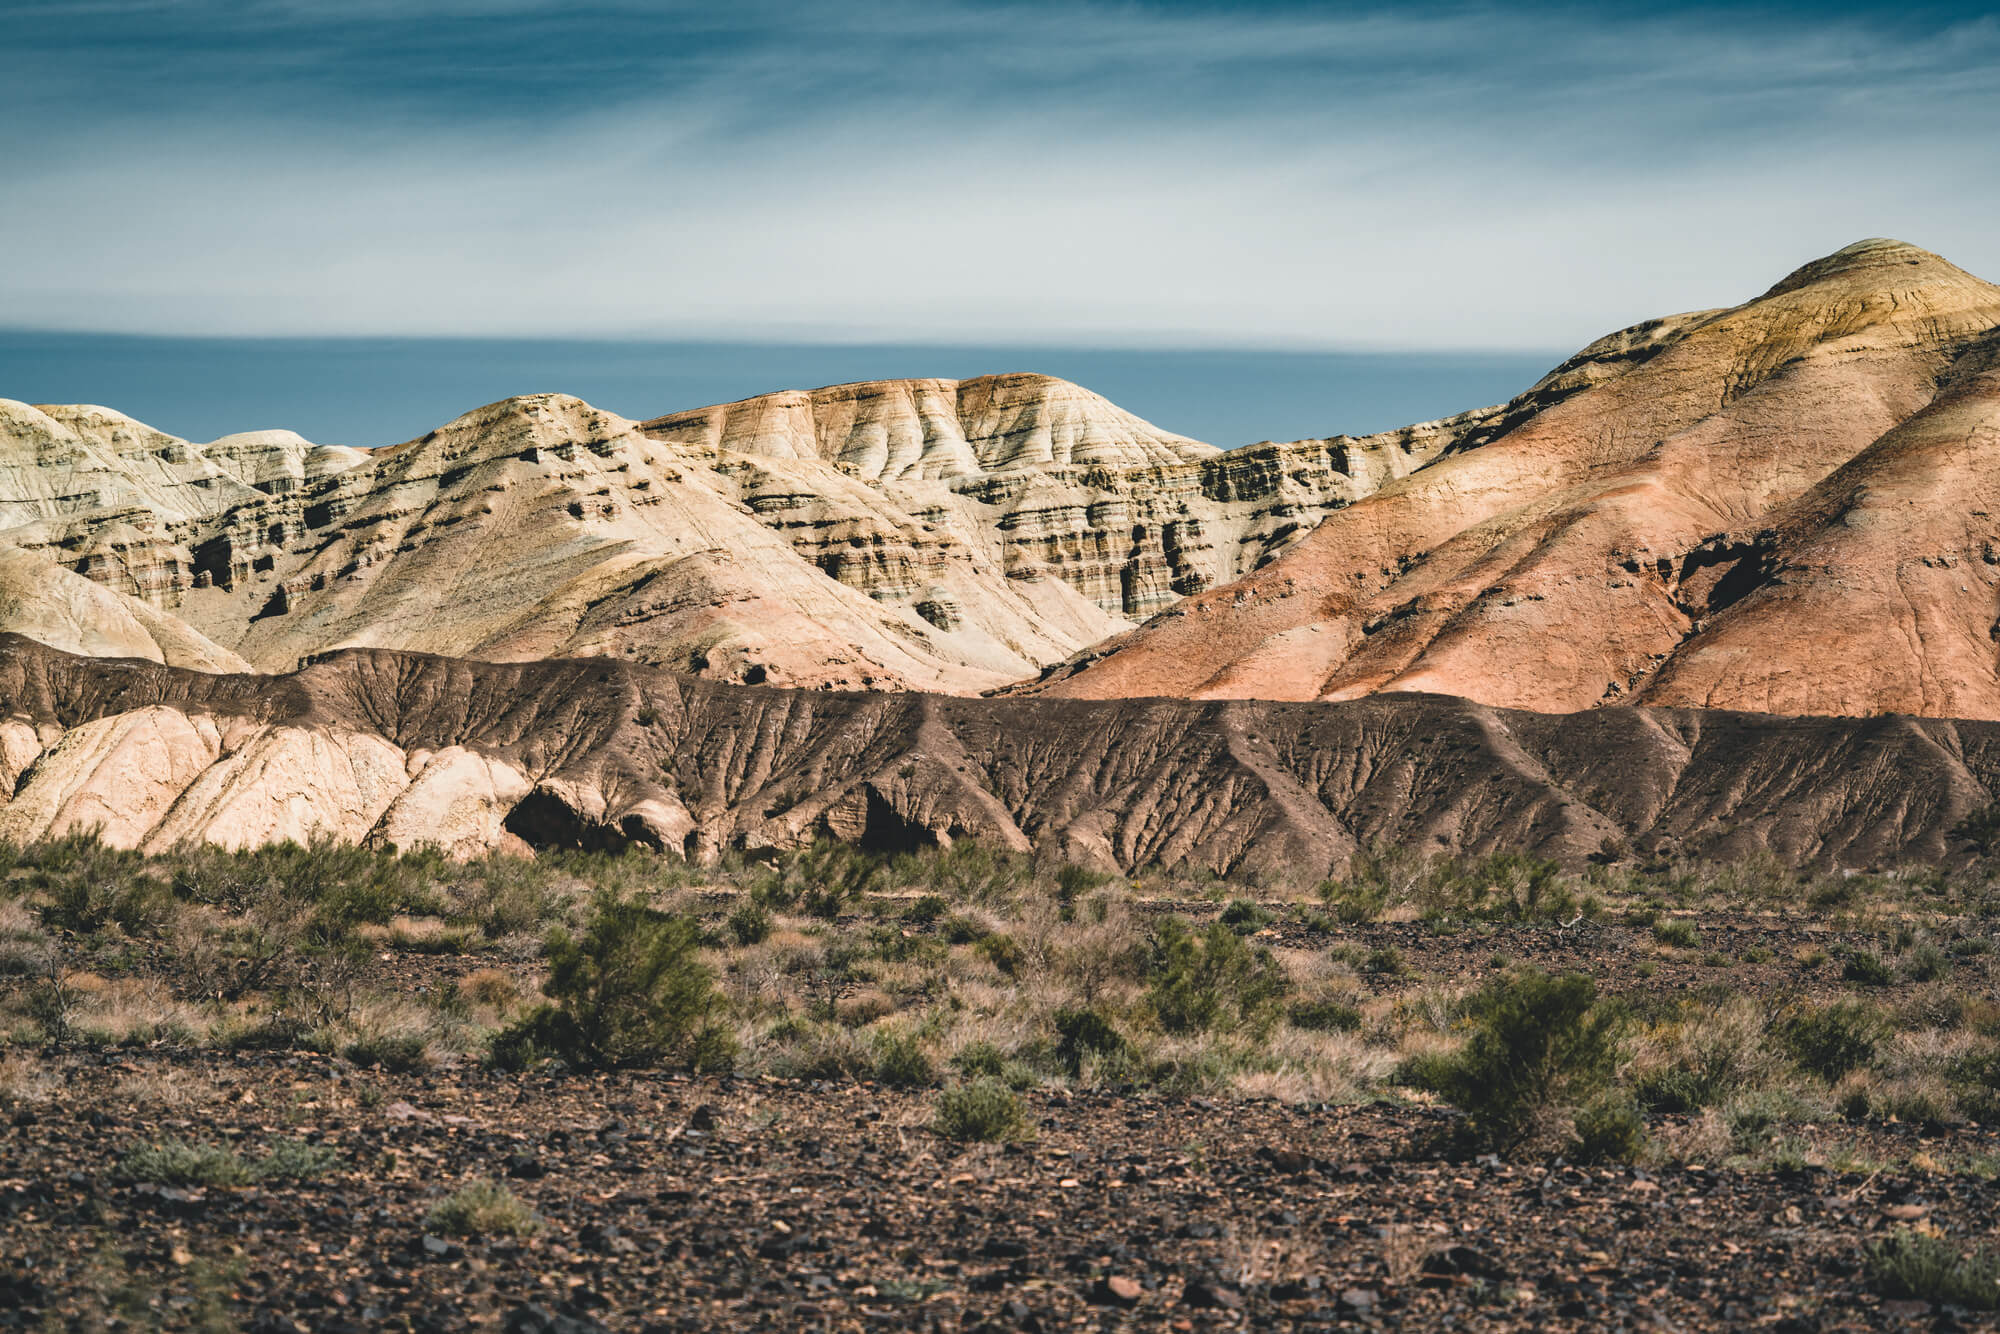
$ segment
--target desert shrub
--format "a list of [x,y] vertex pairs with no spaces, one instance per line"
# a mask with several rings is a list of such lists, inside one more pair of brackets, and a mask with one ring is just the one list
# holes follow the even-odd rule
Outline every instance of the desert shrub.
[[1389,891],[1387,886],[1379,880],[1362,877],[1342,880],[1327,880],[1319,886],[1318,895],[1327,908],[1340,923],[1358,924],[1374,920],[1387,908]]
[[855,1033],[836,1025],[790,1020],[776,1026],[764,1037],[767,1048],[764,1063],[769,1072],[778,1078],[836,1082],[855,1081],[874,1077],[877,1066],[876,1052]]
[[1253,901],[1242,899],[1232,899],[1219,914],[1219,921],[1240,935],[1250,935],[1270,924],[1274,919],[1274,915]]
[[1652,928],[1653,938],[1661,944],[1678,949],[1697,949],[1701,944],[1701,936],[1693,922],[1684,918],[1671,918],[1657,921]]
[[1398,948],[1392,945],[1383,945],[1370,950],[1360,959],[1359,970],[1370,975],[1391,977],[1400,976],[1409,971],[1404,955]]
[[1286,1016],[1293,1027],[1318,1032],[1356,1032],[1362,1027],[1363,1017],[1358,1008],[1331,998],[1296,1002],[1289,1007]]
[[1464,916],[1479,920],[1523,923],[1570,918],[1587,908],[1573,890],[1557,862],[1521,854],[1498,853],[1447,873],[1446,902],[1432,904],[1425,916]]
[[1948,838],[1965,843],[1981,857],[1991,857],[2000,846],[2000,804],[1993,804],[1967,814],[1948,831]]
[[876,1080],[891,1087],[910,1088],[927,1086],[935,1081],[936,1066],[924,1045],[915,1035],[906,1033],[886,1033],[876,1036],[873,1076]]
[[927,925],[937,921],[949,912],[949,902],[940,895],[927,893],[912,901],[902,914],[905,920],[917,925]]
[[1575,1142],[1577,1114],[1610,1094],[1624,1018],[1617,1007],[1599,998],[1593,980],[1579,973],[1554,976],[1529,970],[1492,981],[1466,1001],[1466,1014],[1474,1027],[1458,1052],[1421,1058],[1405,1066],[1405,1079],[1438,1093],[1464,1112],[1474,1139],[1488,1147],[1512,1152],[1534,1142]]
[[928,850],[897,862],[897,876],[909,883],[918,884],[954,903],[997,906],[1011,900],[1020,889],[1034,882],[1033,862],[1025,855],[960,838],[945,850]]
[[1086,1059],[1113,1056],[1126,1050],[1126,1041],[1110,1017],[1096,1008],[1059,1008],[1051,1018],[1056,1033],[1055,1060],[1071,1078],[1079,1077]]
[[257,1179],[269,1181],[304,1181],[324,1176],[338,1167],[340,1160],[338,1152],[331,1147],[294,1140],[278,1140],[269,1145],[263,1158],[252,1169]]
[[949,1061],[952,1068],[967,1079],[983,1077],[1000,1078],[1008,1066],[1007,1055],[997,1046],[989,1041],[979,1040],[966,1044]]
[[1065,921],[1074,919],[1076,903],[1084,895],[1110,883],[1118,877],[1073,864],[1065,864],[1057,868],[1053,877],[1060,918]]
[[391,1073],[408,1073],[427,1068],[431,1063],[427,1038],[415,1033],[368,1033],[357,1037],[341,1046],[340,1055],[362,1068],[380,1068]]
[[123,1155],[117,1173],[124,1180],[170,1186],[242,1186],[254,1179],[253,1167],[235,1151],[224,1146],[199,1144],[171,1139],[136,1148]]
[[1026,1125],[1025,1111],[1017,1094],[996,1078],[983,1077],[945,1089],[939,1096],[933,1125],[938,1133],[949,1139],[974,1142],[1001,1142],[1021,1137]]
[[440,1201],[425,1216],[425,1227],[439,1234],[458,1237],[527,1236],[540,1231],[541,1223],[531,1209],[503,1184],[489,1180],[478,1180],[467,1184]]
[[1781,1017],[1777,1025],[1778,1037],[1794,1061],[1805,1070],[1831,1082],[1870,1062],[1885,1035],[1885,1023],[1872,1007],[1860,1002],[1843,1000],[1826,1005],[1803,1003]]
[[1926,941],[1917,945],[1905,954],[1901,962],[1901,974],[1908,981],[1918,983],[1936,981],[1949,976],[1953,966],[1952,958],[1934,944]]
[[467,1002],[499,1010],[507,1009],[520,999],[520,989],[513,976],[500,968],[480,968],[466,975],[459,982],[460,992]]
[[800,886],[797,902],[801,912],[830,922],[871,893],[878,891],[886,880],[882,861],[852,846],[828,841],[789,855],[784,874],[795,877]]
[[1027,959],[1020,944],[1011,936],[996,932],[985,936],[976,943],[975,951],[989,962],[1001,973],[1010,977],[1018,976]]
[[945,941],[952,945],[976,944],[989,934],[989,928],[976,918],[961,914],[955,914],[944,919],[940,927],[940,933]]
[[1833,1105],[1849,1120],[1893,1120],[1919,1126],[1943,1127],[1959,1120],[1959,1104],[1947,1082],[1936,1073],[1917,1071],[1891,1075],[1872,1070],[1855,1070],[1846,1076],[1833,1088]]
[[496,853],[456,868],[446,880],[446,895],[452,914],[475,923],[482,934],[493,940],[524,933],[537,932],[559,919],[567,910],[573,895],[581,890],[544,858],[528,859]]
[[92,834],[73,834],[19,849],[21,887],[39,902],[39,917],[46,928],[92,937],[114,926],[133,936],[154,934],[171,916],[175,903],[170,883],[155,874],[142,854],[106,846]]
[[1780,1058],[1773,1052],[1768,1023],[1759,1005],[1746,1000],[1732,1000],[1710,1005],[1691,1004],[1674,1017],[1646,1028],[1639,1041],[1628,1079],[1638,1101],[1650,1110],[1684,1114],[1719,1105],[1742,1091],[1762,1085],[1775,1076]]
[[1866,1251],[1866,1269],[1872,1285],[1884,1296],[1949,1304],[1979,1310],[2000,1309],[2000,1254],[1984,1247],[1962,1245],[1930,1232],[1901,1227]]
[[1863,948],[1854,948],[1841,952],[1841,976],[1844,981],[1868,987],[1886,987],[1896,982],[1896,971],[1892,964],[1873,951]]
[[750,946],[760,943],[769,937],[773,928],[773,917],[769,910],[761,903],[751,900],[743,903],[729,914],[726,923],[727,932],[739,946]]
[[1639,1108],[1630,1098],[1615,1092],[1608,1092],[1593,1099],[1575,1112],[1569,1153],[1578,1163],[1632,1162],[1646,1145],[1645,1123]]
[[542,987],[548,1001],[496,1038],[494,1055],[503,1064],[517,1064],[543,1054],[556,1056],[575,1068],[595,1069],[664,1064],[700,1069],[725,1068],[733,1056],[733,1040],[715,1017],[722,1002],[709,969],[697,958],[702,933],[691,918],[668,915],[611,891],[599,891],[582,937],[574,938],[559,928],[548,940],[549,977]]
[[1198,936],[1180,916],[1168,916],[1156,927],[1149,944],[1147,1001],[1162,1027],[1173,1033],[1203,1032],[1241,1027],[1265,1031],[1276,1019],[1279,1006],[1289,986],[1285,972],[1267,950],[1252,947],[1220,921]]

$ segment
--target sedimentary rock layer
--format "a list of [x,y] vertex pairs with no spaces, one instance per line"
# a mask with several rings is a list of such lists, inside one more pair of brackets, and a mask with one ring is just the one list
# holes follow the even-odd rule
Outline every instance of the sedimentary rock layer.
[[1830,714],[1915,713],[2000,718],[2000,380],[2000,290],[1906,243],[1863,241],[1803,268],[1745,306],[1655,321],[1595,343],[1427,466],[1336,512],[1262,570],[1172,606],[1135,632],[1085,651],[1039,686],[1053,695],[1343,699],[1387,691],[1440,691],[1502,705],[1558,711],[1629,701]]
[[[1015,681],[1198,589],[1241,575],[1309,530],[1326,513],[1435,456],[1479,420],[1477,414],[1378,436],[1261,445],[1233,454],[1163,432],[1085,390],[1048,377],[1016,375],[961,382],[907,381],[783,395],[636,425],[559,394],[512,399],[471,412],[421,439],[373,454],[314,446],[289,432],[263,431],[194,446],[102,408],[38,408],[0,400],[0,540],[96,581],[268,670],[338,646],[384,646],[506,660],[558,655],[614,655],[723,679],[834,687],[974,691]],[[45,617],[0,625],[47,639]]]
[[1391,843],[1453,854],[1519,849],[1575,861],[1615,841],[1718,858],[1766,850],[1789,862],[1860,866],[1947,855],[1949,829],[2000,793],[2000,724],[1897,717],[1860,720],[1620,707],[1556,717],[1429,695],[1381,696],[1343,703],[1031,700],[809,691],[727,685],[606,659],[494,664],[378,650],[344,650],[282,677],[208,674],[141,662],[76,657],[9,635],[0,647],[0,836],[22,839],[97,826],[117,842],[154,847],[194,838],[236,845],[319,834],[402,846],[435,842],[461,855],[495,847],[645,844],[688,856],[793,845],[827,835],[889,849],[970,837],[1114,869],[1185,864],[1311,879],[1338,867],[1361,845]]

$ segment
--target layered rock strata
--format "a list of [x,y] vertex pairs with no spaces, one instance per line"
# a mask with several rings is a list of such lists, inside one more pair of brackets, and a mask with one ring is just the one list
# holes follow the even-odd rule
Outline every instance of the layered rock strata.
[[1339,699],[1392,691],[1441,691],[1495,704],[1559,712],[1630,701],[1827,714],[1916,713],[2000,718],[2000,494],[2000,402],[1994,374],[2000,290],[1913,246],[1878,239],[1857,244],[1803,268],[1748,304],[1640,326],[1595,344],[1425,467],[1336,512],[1264,569],[1170,607],[1138,630],[1085,651],[1038,686],[1058,696]]
[[462,856],[497,847],[646,845],[688,856],[791,846],[828,835],[887,850],[973,838],[1108,868],[1189,865],[1309,880],[1341,866],[1358,846],[1390,843],[1448,854],[1525,851],[1576,861],[1619,839],[1639,849],[1721,857],[1766,851],[1787,862],[1863,866],[1947,856],[1949,829],[2000,793],[2000,724],[1917,719],[1806,719],[1716,711],[1615,707],[1562,717],[1499,709],[1435,695],[1387,695],[1343,703],[1028,700],[742,688],[605,659],[499,665],[380,650],[344,650],[284,676],[225,675],[64,654],[15,636],[0,639],[0,837],[24,839],[96,827],[117,843],[158,849],[191,837],[232,845],[326,836],[405,847],[431,842]]

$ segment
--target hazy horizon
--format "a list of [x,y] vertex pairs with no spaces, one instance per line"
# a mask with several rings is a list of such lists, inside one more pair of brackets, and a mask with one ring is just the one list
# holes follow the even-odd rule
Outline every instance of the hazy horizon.
[[0,396],[34,403],[97,403],[189,440],[204,441],[242,431],[283,427],[320,443],[383,446],[412,439],[464,412],[501,398],[536,392],[567,392],[623,417],[645,418],[769,392],[872,379],[954,377],[1032,370],[1074,381],[1165,429],[1228,448],[1257,442],[1383,430],[1507,400],[1570,353],[1287,351],[1253,348],[1138,348],[729,342],[709,340],[435,339],[378,338],[222,339],[0,330]]

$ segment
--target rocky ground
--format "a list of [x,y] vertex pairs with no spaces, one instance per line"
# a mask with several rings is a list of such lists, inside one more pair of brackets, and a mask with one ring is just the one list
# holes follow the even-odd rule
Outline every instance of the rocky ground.
[[[931,1130],[931,1095],[868,1086],[636,1075],[555,1079],[464,1070],[396,1078],[311,1055],[144,1053],[79,1056],[61,1064],[61,1091],[40,1109],[20,1109],[0,1145],[0,1327],[79,1328],[122,1310],[124,1322],[269,1331],[500,1328],[508,1330],[1310,1328],[1329,1326],[1849,1329],[1897,1324],[1944,1330],[1978,1318],[1874,1296],[1861,1278],[1862,1248],[1892,1227],[1923,1221],[1953,1232],[1984,1231],[2000,1204],[1993,1181],[1902,1166],[1870,1172],[1591,1168],[1444,1160],[1425,1147],[1449,1113],[1415,1105],[1312,1108],[1094,1093],[1030,1093],[1035,1134],[1025,1144],[961,1147]],[[165,1137],[230,1145],[251,1160],[280,1140],[331,1147],[339,1162],[314,1181],[233,1188],[167,1188],[120,1169],[133,1146]],[[541,1220],[533,1236],[483,1240],[443,1235],[426,1218],[443,1194],[481,1176],[504,1181]],[[1902,1155],[1938,1158],[1999,1150],[1992,1132],[1965,1130],[1940,1138],[1886,1134]]]

